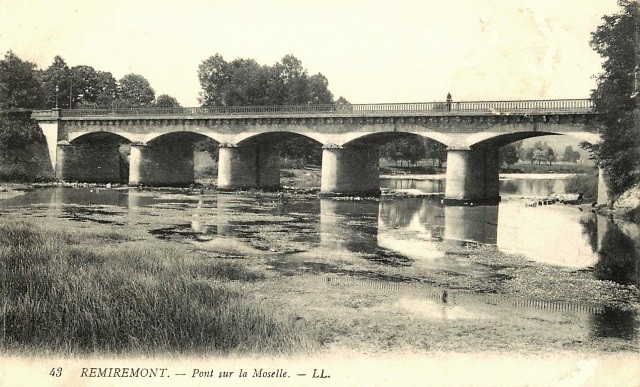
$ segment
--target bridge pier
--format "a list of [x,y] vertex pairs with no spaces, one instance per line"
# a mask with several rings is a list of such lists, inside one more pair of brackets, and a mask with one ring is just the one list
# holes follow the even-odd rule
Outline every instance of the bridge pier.
[[461,149],[451,148],[447,150],[446,182],[444,204],[496,204],[500,201],[499,190],[499,170],[498,149],[491,147],[484,147],[475,149],[465,148]]
[[280,186],[279,153],[275,147],[265,144],[249,146],[239,146],[232,144],[222,144],[219,146],[218,175],[217,188],[224,190],[245,189],[256,188],[268,190],[277,190]]
[[379,175],[379,152],[377,147],[355,147],[325,146],[323,149],[322,160],[321,195],[330,196],[380,196]]
[[76,144],[72,144],[67,141],[58,141],[57,146],[55,172],[56,179],[71,182],[101,183],[120,182],[121,178],[120,173],[120,156],[118,144],[107,144],[96,142],[91,142]]
[[189,144],[156,144],[132,143],[129,161],[129,184],[134,185],[157,186],[187,186],[194,183],[194,166],[193,145]]

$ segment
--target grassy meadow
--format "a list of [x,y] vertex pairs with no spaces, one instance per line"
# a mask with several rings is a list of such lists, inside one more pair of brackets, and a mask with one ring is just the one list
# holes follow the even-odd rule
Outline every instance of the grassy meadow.
[[294,317],[272,310],[234,288],[233,284],[264,280],[264,274],[231,260],[210,259],[192,252],[185,246],[143,243],[116,231],[75,229],[63,231],[34,224],[3,219],[0,223],[0,269],[3,325],[1,339],[2,347],[10,353],[105,354],[154,354],[287,353],[315,348],[316,340]]

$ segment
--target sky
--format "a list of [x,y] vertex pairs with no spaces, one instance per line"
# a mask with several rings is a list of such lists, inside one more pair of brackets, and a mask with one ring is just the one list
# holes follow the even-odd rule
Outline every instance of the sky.
[[272,65],[289,53],[297,57],[310,74],[324,73],[335,98],[343,96],[352,103],[423,102],[444,100],[449,91],[457,101],[529,99],[586,98],[595,86],[594,76],[601,72],[602,59],[589,47],[590,35],[601,22],[602,16],[618,12],[617,0],[449,0],[160,0],[57,0],[0,0],[0,54],[11,50],[22,59],[30,61],[45,70],[59,54],[69,66],[88,65],[102,71],[110,71],[117,80],[129,73],[141,74],[148,79],[157,94],[171,94],[184,106],[199,106],[198,96],[201,89],[197,74],[198,66],[207,58],[219,52],[228,62],[237,58],[254,58],[259,64]]

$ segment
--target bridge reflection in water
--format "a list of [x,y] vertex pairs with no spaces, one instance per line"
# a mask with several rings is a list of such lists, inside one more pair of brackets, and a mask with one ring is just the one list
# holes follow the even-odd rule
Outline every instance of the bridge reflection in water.
[[[504,202],[498,206],[461,207],[447,206],[426,198],[407,198],[359,202],[299,197],[280,198],[276,195],[258,198],[233,194],[214,194],[196,195],[173,192],[84,188],[53,188],[35,190],[24,195],[1,202],[3,215],[14,213],[12,207],[20,207],[29,214],[142,228],[159,237],[173,233],[176,238],[190,238],[206,250],[244,255],[272,254],[283,260],[299,258],[304,261],[314,256],[362,258],[382,264],[406,265],[408,271],[414,265],[433,257],[452,259],[442,254],[441,241],[452,241],[494,244],[501,250],[500,240],[506,228],[514,229],[514,224],[526,223],[521,231],[533,235],[546,235],[539,230],[561,220],[546,218],[550,212],[565,217],[576,229],[562,225],[570,233],[560,236],[575,244],[574,230],[583,238],[589,251],[573,248],[574,256],[555,263],[590,271],[595,278],[620,284],[640,286],[640,228],[636,225],[611,220],[588,213],[579,216],[569,208],[526,208],[522,203]],[[605,305],[600,311],[589,316],[590,334],[594,337],[613,337],[630,340],[638,336],[636,311]],[[537,243],[552,253],[558,249],[555,243]],[[582,266],[575,266],[569,259],[577,260]],[[544,221],[536,223],[530,220],[536,217]],[[569,254],[571,249],[567,248],[560,254]],[[594,257],[586,260],[582,257],[590,254]],[[281,244],[282,239],[288,241],[289,245]],[[295,250],[286,246],[296,245]]]

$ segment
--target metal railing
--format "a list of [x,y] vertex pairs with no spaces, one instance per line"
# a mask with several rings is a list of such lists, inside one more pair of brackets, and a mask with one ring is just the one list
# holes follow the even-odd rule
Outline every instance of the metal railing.
[[[61,117],[115,117],[146,116],[153,117],[158,116],[197,117],[251,115],[267,116],[290,115],[300,116],[309,115],[398,115],[409,114],[432,115],[450,115],[497,114],[501,115],[516,114],[592,113],[593,109],[593,102],[589,99],[558,99],[554,100],[487,101],[435,102],[413,103],[391,103],[334,105],[330,104],[316,105],[242,106],[214,107],[160,108],[73,109],[61,111]],[[49,117],[46,112],[53,113],[52,111],[34,111],[34,117]]]

